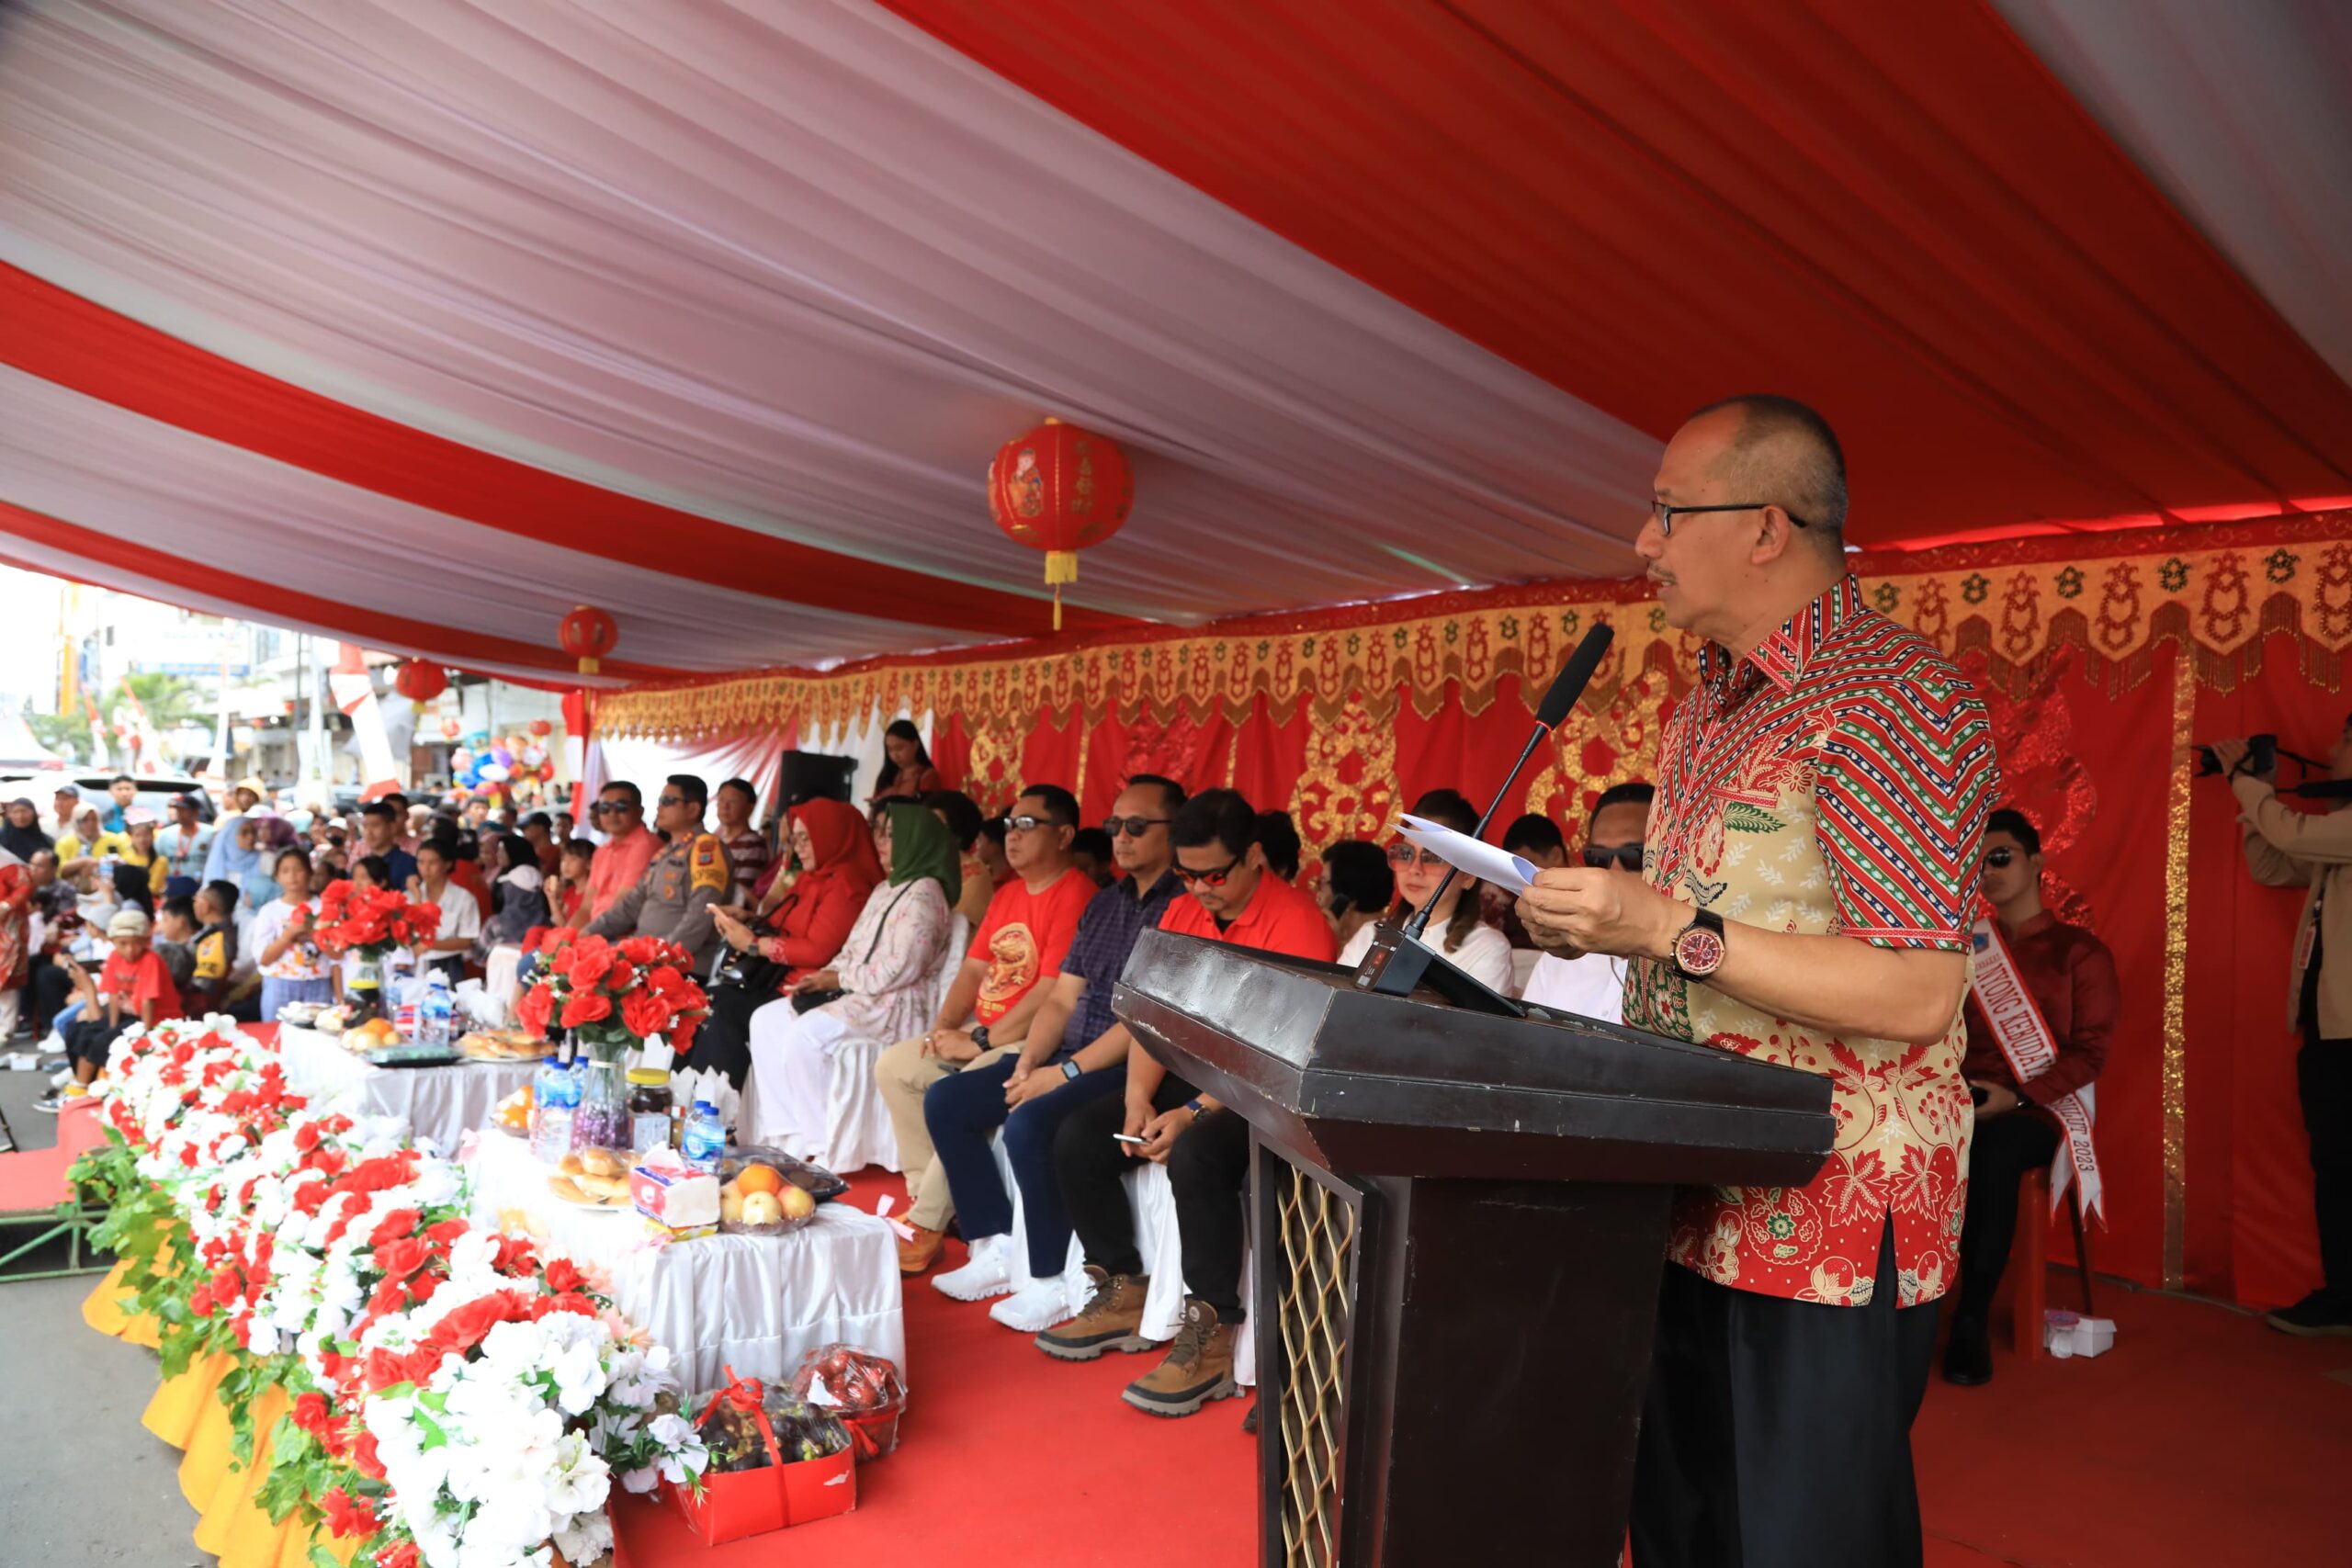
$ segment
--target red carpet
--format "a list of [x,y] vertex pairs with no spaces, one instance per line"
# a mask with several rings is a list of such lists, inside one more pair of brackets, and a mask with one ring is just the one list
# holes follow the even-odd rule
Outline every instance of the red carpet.
[[[2352,1338],[2293,1340],[2225,1307],[2130,1292],[2104,1281],[2101,1308],[2119,1321],[2117,1349],[2096,1360],[2016,1362],[1997,1334],[1995,1381],[1974,1391],[1934,1383],[1915,1434],[1930,1568],[2105,1568],[2128,1562],[2137,1568],[2290,1568],[2346,1560],[2339,1485],[2352,1471]],[[852,1515],[707,1550],[666,1509],[628,1502],[619,1515],[629,1568],[746,1568],[786,1561],[851,1562],[861,1568],[940,1568],[941,1563],[1125,1564],[1154,1556],[1238,1568],[1255,1561],[1254,1444],[1238,1430],[1247,1402],[1225,1402],[1184,1421],[1154,1418],[1123,1405],[1118,1390],[1153,1365],[1152,1358],[1114,1356],[1086,1366],[1053,1363],[973,1304],[953,1303],[921,1282],[906,1293],[911,1402],[898,1453],[858,1471],[859,1505]],[[893,1178],[869,1171],[848,1199],[865,1207],[903,1187]],[[2052,1301],[2069,1301],[2070,1280],[2052,1275]]]

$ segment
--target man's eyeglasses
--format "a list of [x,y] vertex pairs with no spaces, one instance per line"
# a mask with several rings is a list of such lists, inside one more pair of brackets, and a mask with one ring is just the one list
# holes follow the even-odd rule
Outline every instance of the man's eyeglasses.
[[2017,852],[2007,846],[1989,848],[1983,853],[1983,863],[1986,865],[1997,868],[2007,868],[2016,859]]
[[1122,835],[1139,838],[1144,836],[1151,826],[1167,824],[1173,819],[1149,818],[1138,816],[1124,818],[1114,816],[1106,818],[1102,824],[1102,830],[1114,839]]
[[1432,851],[1416,847],[1408,841],[1390,844],[1386,852],[1386,857],[1391,865],[1399,868],[1408,868],[1418,862],[1424,866],[1434,869],[1446,863],[1442,857]]
[[599,801],[592,803],[588,809],[592,815],[632,811],[639,808],[631,802],[616,800],[615,801]]
[[[1651,510],[1652,519],[1657,523],[1662,536],[1670,537],[1676,518],[1687,515],[1702,513],[1762,510],[1772,503],[1728,503],[1684,506],[1676,506],[1653,500]],[[1785,508],[1781,508],[1792,523],[1800,528],[1812,526],[1806,520]]]
[[1007,816],[1001,819],[1008,831],[1024,831],[1055,826],[1049,818],[1023,814],[1016,816]]
[[1644,847],[1640,842],[1615,845],[1588,844],[1581,851],[1583,863],[1589,868],[1604,869],[1616,865],[1627,871],[1638,872],[1643,868]]
[[682,795],[674,794],[664,794],[657,797],[657,806],[663,807],[673,807],[684,803],[686,798]]
[[1212,888],[1223,886],[1242,865],[1247,856],[1237,856],[1221,867],[1210,870],[1195,870],[1178,863],[1173,868],[1175,874],[1188,885],[1204,885]]

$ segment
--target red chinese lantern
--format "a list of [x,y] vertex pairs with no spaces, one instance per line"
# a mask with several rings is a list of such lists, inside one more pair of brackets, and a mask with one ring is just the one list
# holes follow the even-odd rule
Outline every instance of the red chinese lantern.
[[420,705],[433,700],[447,691],[448,684],[447,671],[439,666],[424,660],[412,659],[402,662],[397,670],[394,683],[397,692]]
[[529,722],[528,729],[533,736],[543,739],[551,734],[553,727],[552,722],[545,718],[535,718]]
[[576,659],[580,674],[594,674],[599,671],[601,657],[610,652],[617,641],[617,626],[610,614],[590,605],[578,605],[563,617],[559,629],[559,642],[563,651]]
[[1111,440],[1049,417],[1043,425],[1001,447],[989,468],[989,499],[992,518],[1007,536],[1046,553],[1044,580],[1054,588],[1054,627],[1061,627],[1060,585],[1077,581],[1078,551],[1107,541],[1125,521],[1133,502],[1133,477],[1125,457]]

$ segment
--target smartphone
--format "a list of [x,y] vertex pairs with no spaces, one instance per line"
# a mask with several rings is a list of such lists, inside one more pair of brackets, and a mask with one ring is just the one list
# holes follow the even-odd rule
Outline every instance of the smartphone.
[[1114,1141],[1136,1145],[1142,1145],[1147,1140],[1122,1133],[1114,1134]]

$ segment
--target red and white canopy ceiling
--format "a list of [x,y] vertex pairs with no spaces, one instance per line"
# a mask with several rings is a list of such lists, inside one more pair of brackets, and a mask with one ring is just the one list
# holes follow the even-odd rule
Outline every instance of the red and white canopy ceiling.
[[0,559],[529,678],[561,673],[555,621],[582,600],[619,617],[618,677],[831,659],[1042,631],[1038,558],[989,525],[980,476],[994,447],[1050,412],[1114,435],[1133,456],[1139,502],[1125,532],[1086,558],[1072,629],[1386,596],[1466,582],[1625,572],[1659,443],[1690,407],[1734,390],[1784,389],[1825,409],[1850,450],[1859,543],[1883,546],[2022,526],[2266,513],[2352,496],[2352,28],[2338,8],[2154,0],[1685,1],[1295,0],[484,1],[30,0],[0,28]]

